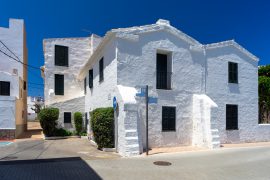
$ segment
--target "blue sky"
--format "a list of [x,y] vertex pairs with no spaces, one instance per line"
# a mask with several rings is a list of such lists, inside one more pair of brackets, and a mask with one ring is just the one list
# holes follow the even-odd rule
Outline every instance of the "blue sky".
[[[43,38],[68,37],[83,37],[93,33],[103,36],[109,30],[113,28],[134,26],[154,23],[160,18],[170,20],[172,25],[204,44],[227,40],[234,39],[252,53],[261,59],[259,64],[270,64],[270,50],[269,46],[270,38],[270,2],[264,1],[218,0],[177,0],[173,1],[143,0],[130,1],[126,0],[120,1],[115,0],[105,1],[100,0],[94,1],[88,0],[23,0],[1,0],[0,7],[0,26],[8,26],[8,18],[17,18],[24,19],[27,33],[28,57],[29,64],[39,67],[44,64],[42,45]],[[36,70],[31,69],[28,76],[29,83],[35,83],[42,84],[43,80],[39,75],[40,73]],[[29,84],[29,90],[28,94],[32,96],[43,95],[43,86],[39,85]]]

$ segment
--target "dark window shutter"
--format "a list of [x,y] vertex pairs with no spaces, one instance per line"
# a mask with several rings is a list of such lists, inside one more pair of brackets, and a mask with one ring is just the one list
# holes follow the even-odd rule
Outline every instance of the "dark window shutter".
[[68,66],[68,47],[65,46],[55,45],[55,65],[60,66]]
[[93,69],[89,70],[89,88],[92,88],[93,86]]
[[24,81],[24,90],[26,90],[26,81]]
[[167,107],[163,106],[162,109],[162,131],[175,131],[176,127],[175,129],[176,123],[175,125],[176,119],[176,108],[174,107]]
[[167,66],[168,68],[167,61],[168,63],[167,59],[167,55],[165,54],[157,54],[156,65],[156,88],[159,89],[169,89],[168,84],[168,79],[167,75],[168,77]]
[[56,74],[55,75],[55,95],[64,95],[64,75]]
[[229,62],[228,65],[228,75],[229,83],[238,83],[238,65],[237,63]]
[[84,94],[86,94],[87,88],[86,90],[87,85],[85,84],[87,84],[86,81],[87,81],[85,76],[84,83]]
[[71,112],[64,112],[64,123],[71,123]]
[[238,128],[238,106],[236,105],[226,105],[226,129],[229,130],[237,130]]
[[10,82],[6,81],[0,81],[0,95],[5,96],[10,96]]
[[102,57],[99,62],[99,80],[100,82],[104,80],[104,71],[103,73],[104,65],[104,61]]

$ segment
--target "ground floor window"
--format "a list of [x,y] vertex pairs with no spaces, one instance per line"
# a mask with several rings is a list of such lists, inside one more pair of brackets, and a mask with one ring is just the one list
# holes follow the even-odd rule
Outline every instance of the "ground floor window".
[[175,126],[176,118],[176,107],[172,107],[164,106],[162,108],[162,131],[174,131],[176,130]]
[[3,96],[10,96],[10,82],[6,81],[0,81],[0,95]]
[[64,123],[71,123],[71,112],[64,112]]
[[226,107],[226,130],[237,130],[238,128],[238,105],[227,104]]

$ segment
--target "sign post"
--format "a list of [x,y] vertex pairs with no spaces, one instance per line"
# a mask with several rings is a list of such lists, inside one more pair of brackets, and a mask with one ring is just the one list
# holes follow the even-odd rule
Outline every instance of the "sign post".
[[145,90],[145,94],[146,108],[146,155],[148,155],[149,148],[148,145],[148,86],[147,84]]

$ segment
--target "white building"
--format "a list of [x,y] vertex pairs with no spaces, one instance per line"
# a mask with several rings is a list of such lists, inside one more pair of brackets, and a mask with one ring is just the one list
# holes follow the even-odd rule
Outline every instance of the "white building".
[[[253,55],[238,44],[233,40],[204,45],[170,25],[169,21],[159,20],[154,24],[136,27],[115,29],[108,31],[101,41],[96,44],[97,48],[89,53],[90,58],[85,60],[81,52],[73,66],[78,67],[75,71],[71,62],[69,65],[74,77],[59,81],[65,85],[65,92],[69,92],[66,86],[70,88],[79,84],[76,90],[72,90],[72,94],[82,98],[76,100],[76,108],[85,103],[84,110],[79,109],[86,113],[100,107],[112,106],[113,97],[117,98],[118,108],[116,115],[116,148],[121,155],[127,156],[141,153],[145,147],[145,98],[139,87],[149,85],[149,134],[149,148],[169,146],[191,145],[212,148],[219,147],[220,143],[231,143],[265,141],[270,140],[270,125],[258,125],[258,79],[257,72],[258,58]],[[60,97],[53,94],[49,95],[53,90],[54,76],[53,71],[59,68],[54,66],[52,62],[54,56],[51,50],[47,52],[46,47],[52,47],[58,43],[45,44],[45,68],[51,69],[47,79],[45,69],[45,102],[54,101],[57,97],[60,102],[53,105],[63,108],[75,105],[66,94]],[[62,69],[58,73],[65,73],[70,70]],[[72,49],[72,43],[65,45]],[[81,49],[90,48],[94,45],[90,45]],[[81,67],[77,66],[79,60]],[[68,55],[73,56],[71,51]]]
[[30,121],[35,121],[37,117],[37,113],[32,109],[36,109],[35,105],[37,104],[38,106],[39,104],[41,109],[44,105],[43,98],[39,97],[34,97],[28,96],[27,99],[27,120]]
[[27,105],[27,67],[22,64],[23,63],[27,64],[27,55],[26,38],[26,34],[23,20],[15,19],[9,19],[9,27],[0,27],[0,69],[0,139],[13,139],[21,135],[26,129]]

